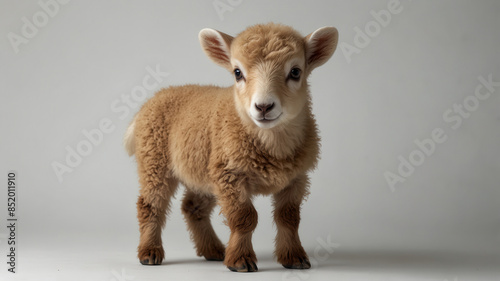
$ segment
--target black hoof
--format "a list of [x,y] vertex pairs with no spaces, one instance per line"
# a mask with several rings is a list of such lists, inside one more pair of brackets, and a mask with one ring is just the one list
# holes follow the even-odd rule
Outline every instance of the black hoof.
[[241,266],[237,267],[228,266],[228,269],[234,272],[254,272],[258,271],[258,267],[257,266],[254,262],[250,261],[250,262],[245,261]]

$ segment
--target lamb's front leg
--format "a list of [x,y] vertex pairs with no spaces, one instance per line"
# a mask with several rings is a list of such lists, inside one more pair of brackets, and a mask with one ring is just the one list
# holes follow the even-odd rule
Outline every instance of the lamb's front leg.
[[235,176],[227,175],[217,194],[218,200],[231,232],[228,244],[226,248],[224,263],[231,271],[244,272],[253,272],[258,270],[256,263],[257,259],[252,244],[252,234],[257,224],[258,216],[249,196],[247,194],[245,188],[240,181],[235,179]]
[[276,248],[275,253],[277,259],[285,268],[298,269],[309,269],[311,266],[307,255],[301,244],[298,233],[298,229],[300,220],[300,205],[307,191],[309,181],[307,175],[302,175],[297,178],[288,186],[285,189],[274,195],[274,218],[277,228],[277,233],[275,243]]

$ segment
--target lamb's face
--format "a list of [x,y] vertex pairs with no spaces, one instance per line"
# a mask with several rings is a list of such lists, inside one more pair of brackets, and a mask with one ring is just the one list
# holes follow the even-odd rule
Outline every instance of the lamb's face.
[[256,25],[247,29],[234,38],[224,33],[211,29],[204,29],[200,32],[199,37],[204,51],[215,62],[233,73],[235,80],[235,97],[237,110],[243,121],[257,126],[264,129],[270,129],[293,120],[303,111],[308,99],[308,92],[307,77],[314,68],[323,64],[330,58],[336,47],[338,39],[338,34],[336,29],[332,27],[321,28],[305,37],[290,27],[273,23],[264,25]]
[[233,70],[235,82],[235,97],[238,111],[243,118],[249,120],[259,127],[265,129],[270,129],[280,124],[284,124],[298,116],[308,101],[307,80],[307,74],[305,60],[304,40],[297,34],[274,34],[272,36],[246,37],[238,37],[234,40],[231,54],[231,63]]

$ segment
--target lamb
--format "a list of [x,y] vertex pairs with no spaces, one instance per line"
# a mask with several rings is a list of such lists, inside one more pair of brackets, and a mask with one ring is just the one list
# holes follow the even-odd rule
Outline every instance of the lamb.
[[[308,193],[309,183],[308,172],[315,168],[319,155],[319,139],[317,127],[311,108],[311,102],[307,79],[313,69],[329,60],[338,45],[338,31],[332,27],[323,27],[304,37],[289,26],[270,23],[250,27],[235,37],[212,29],[202,29],[198,35],[203,49],[211,60],[234,74],[235,82],[233,86],[227,87],[188,85],[162,89],[146,102],[134,118],[127,130],[124,142],[129,155],[135,154],[138,167],[140,194],[137,205],[140,234],[138,257],[142,265],[157,265],[162,263],[164,256],[161,233],[165,223],[171,199],[180,183],[186,188],[182,204],[182,211],[198,255],[208,260],[223,261],[230,271],[245,272],[258,271],[256,257],[251,240],[258,216],[252,202],[254,195],[273,195],[274,218],[277,229],[275,241],[275,257],[287,269],[309,269],[311,265],[299,239],[298,231],[301,203]],[[231,231],[227,247],[219,240],[210,222],[211,211],[218,203]]]

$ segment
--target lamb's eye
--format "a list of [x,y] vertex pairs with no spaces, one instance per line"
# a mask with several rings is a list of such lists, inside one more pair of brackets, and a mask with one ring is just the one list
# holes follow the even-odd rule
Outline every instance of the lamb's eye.
[[243,75],[240,69],[236,68],[234,71],[234,73],[236,81],[240,81],[243,77]]
[[300,69],[295,67],[296,68],[292,68],[289,74],[289,78],[291,78],[293,80],[298,81],[300,78],[301,71]]

